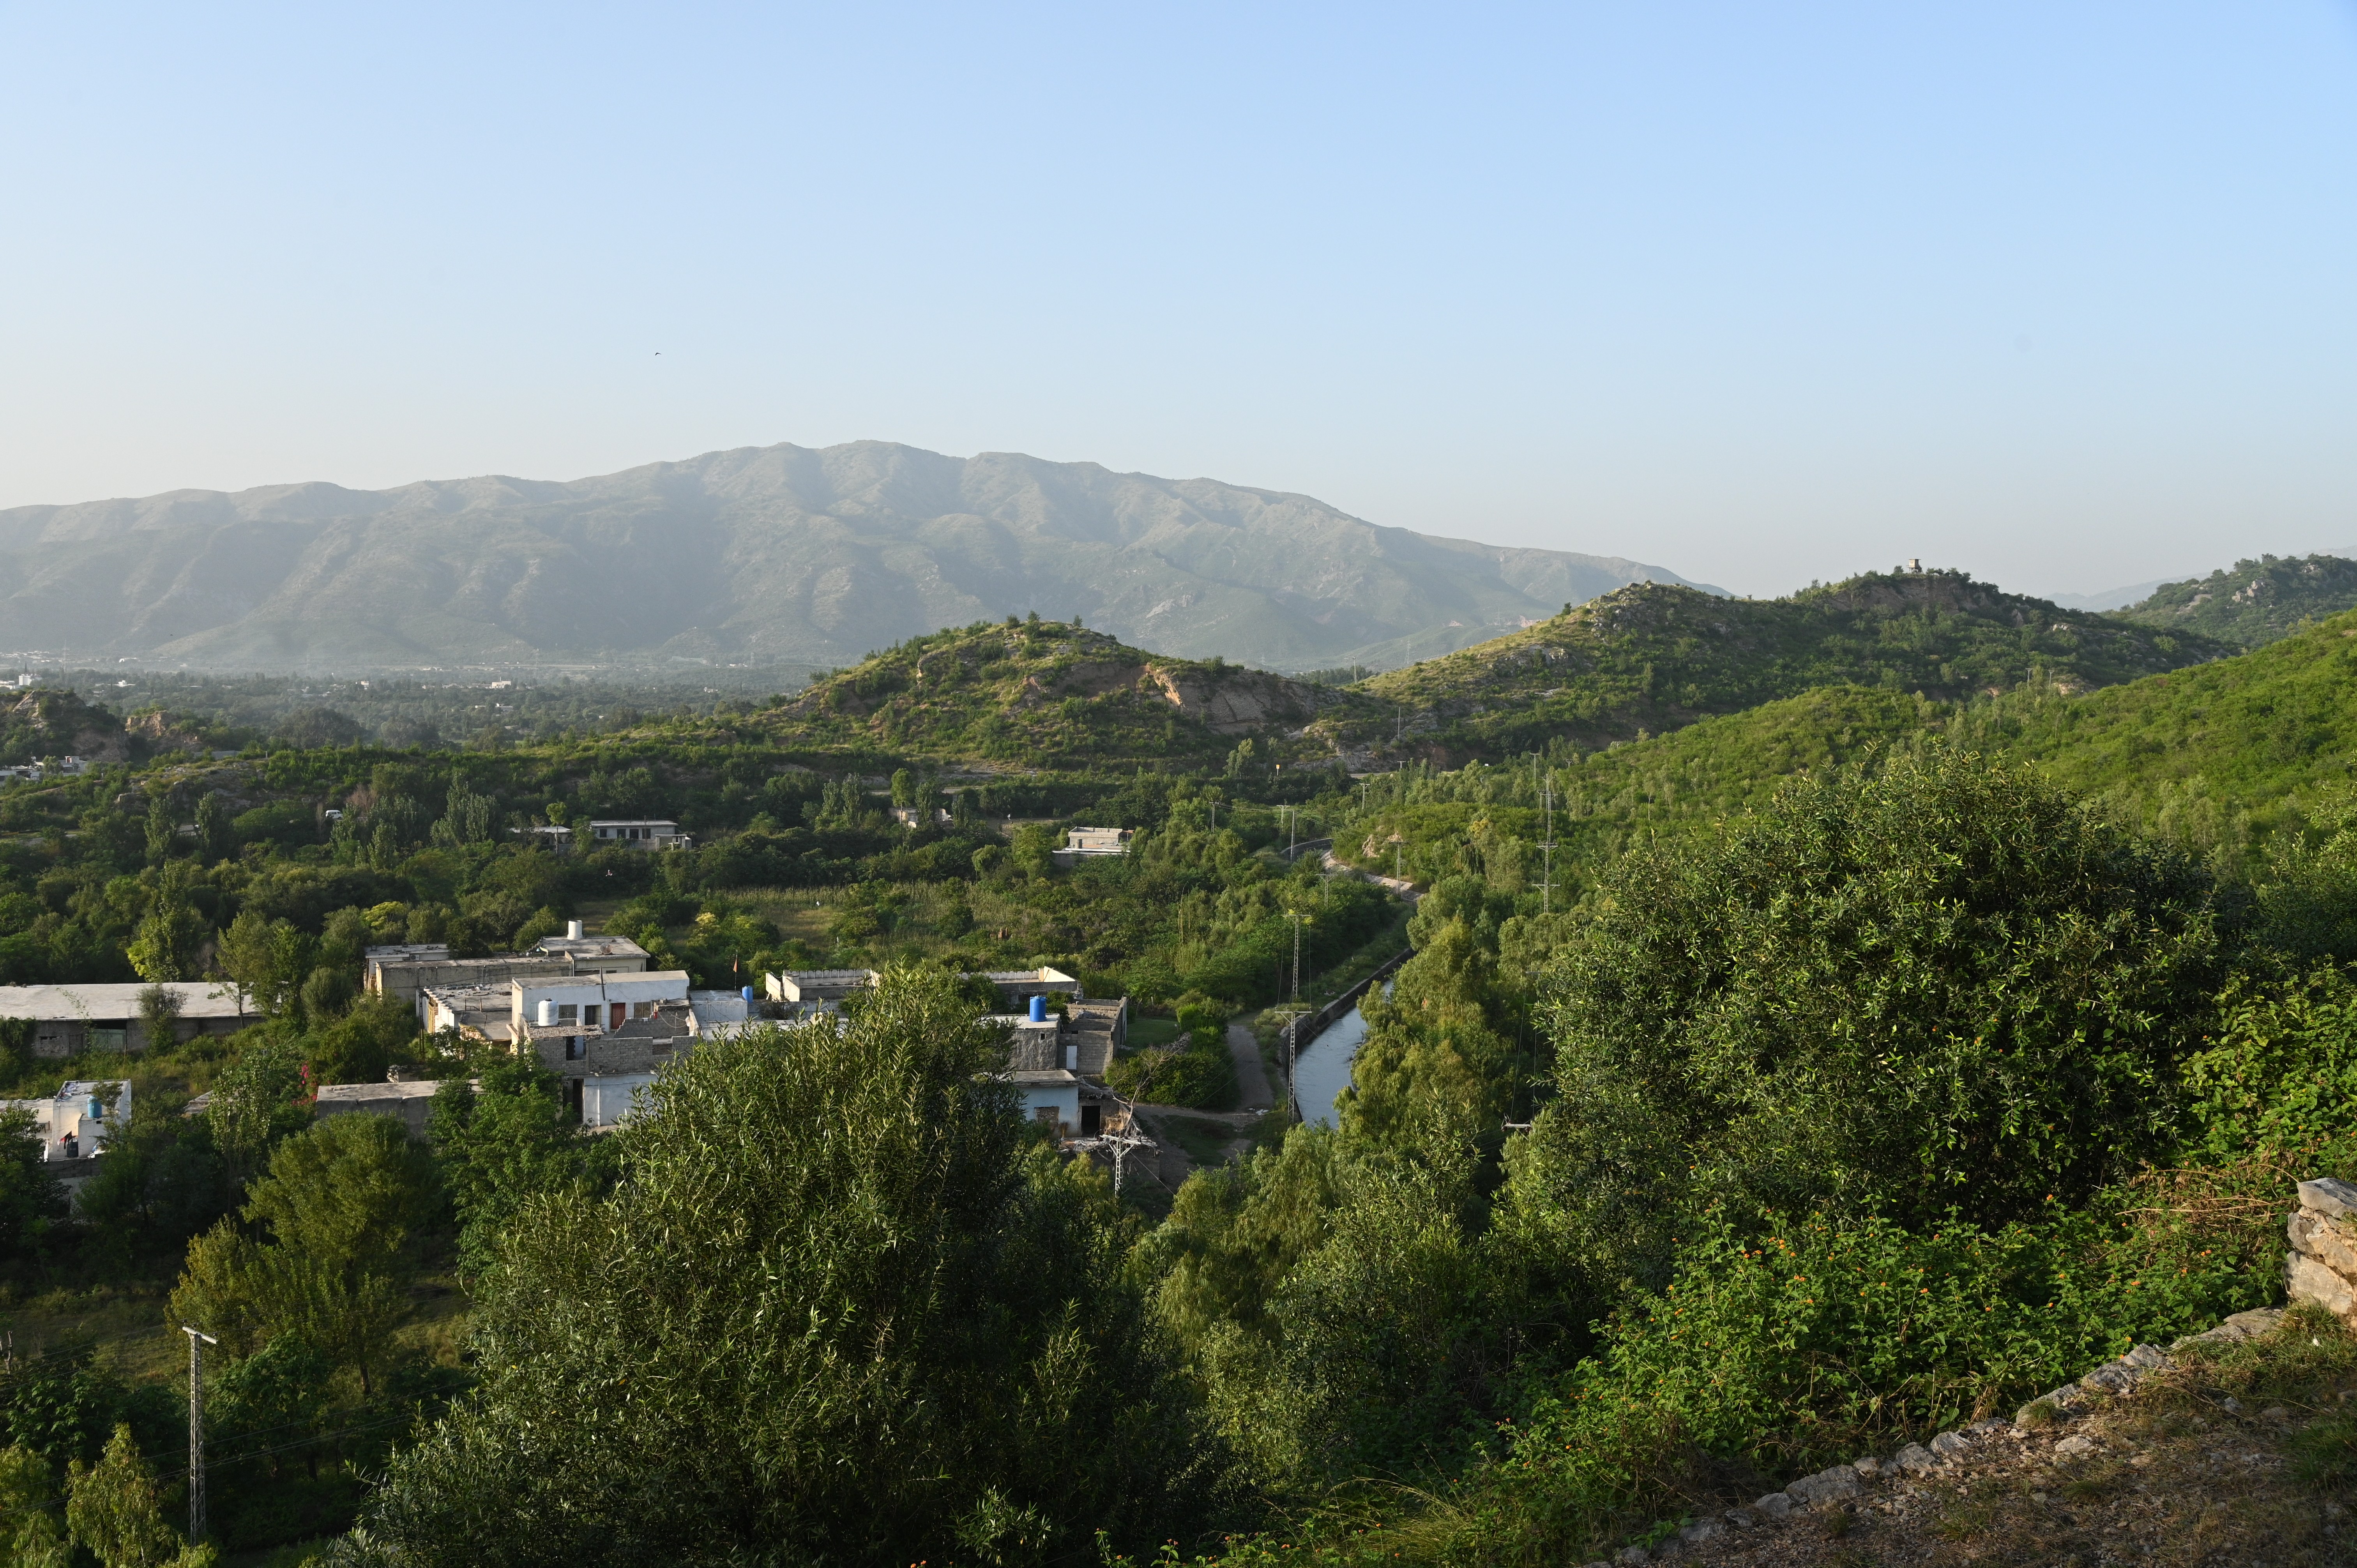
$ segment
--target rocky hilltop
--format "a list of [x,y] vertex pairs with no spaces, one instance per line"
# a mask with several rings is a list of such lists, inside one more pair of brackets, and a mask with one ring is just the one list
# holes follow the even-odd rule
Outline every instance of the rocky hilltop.
[[783,743],[800,747],[887,752],[913,757],[1043,766],[1220,759],[1243,741],[1297,739],[1322,716],[1364,711],[1364,698],[1220,660],[1189,660],[1147,653],[1103,632],[1066,622],[1010,620],[915,638],[845,671],[830,673],[770,709],[761,722]]

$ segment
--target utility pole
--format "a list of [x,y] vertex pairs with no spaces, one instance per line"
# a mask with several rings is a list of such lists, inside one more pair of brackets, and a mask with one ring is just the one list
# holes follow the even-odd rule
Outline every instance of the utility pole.
[[1549,775],[1544,792],[1545,803],[1545,829],[1541,846],[1544,856],[1544,871],[1543,880],[1543,916],[1551,912],[1551,853],[1555,844],[1552,835],[1552,776]]
[[1292,1001],[1298,1003],[1300,999],[1300,942],[1302,927],[1313,918],[1309,915],[1288,912],[1286,918],[1294,923]]
[[204,1455],[203,1451],[201,1345],[218,1345],[218,1339],[191,1326],[182,1325],[182,1330],[188,1337],[190,1356],[189,1371],[188,1453],[189,1471],[189,1541],[192,1545],[202,1542],[207,1533]]

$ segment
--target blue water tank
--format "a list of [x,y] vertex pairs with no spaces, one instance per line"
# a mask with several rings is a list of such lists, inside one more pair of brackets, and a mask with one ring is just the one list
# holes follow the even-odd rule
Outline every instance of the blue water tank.
[[757,1000],[757,994],[754,987],[748,985],[741,988],[741,998],[748,1003],[751,1003]]
[[1046,998],[1042,995],[1034,994],[1028,1000],[1028,1017],[1030,1022],[1042,1024],[1046,1019]]

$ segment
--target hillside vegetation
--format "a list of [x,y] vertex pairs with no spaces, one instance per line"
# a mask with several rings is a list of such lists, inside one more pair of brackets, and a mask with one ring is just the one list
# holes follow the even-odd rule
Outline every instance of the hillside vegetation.
[[2136,605],[2111,612],[2115,618],[2164,630],[2194,632],[2251,649],[2284,637],[2306,620],[2330,616],[2357,607],[2357,562],[2320,553],[2302,558],[2279,558],[2270,555],[2242,561],[2202,578],[2165,585]]
[[[26,1135],[0,1142],[0,1316],[27,1371],[0,1383],[10,1525],[51,1562],[133,1517],[160,1562],[175,1552],[178,1323],[212,1324],[218,1527],[237,1551],[328,1536],[341,1568],[781,1561],[1089,1563],[1565,1564],[1644,1548],[1824,1466],[2001,1414],[2103,1360],[2282,1299],[2282,1212],[2294,1179],[2357,1168],[2357,613],[2231,657],[2205,639],[2060,612],[1952,576],[1865,578],[1760,607],[1650,587],[1517,646],[1601,675],[1595,725],[1534,727],[1534,745],[1446,768],[1437,724],[1408,766],[1358,779],[1333,766],[1332,741],[1382,728],[1384,681],[1335,691],[1222,663],[1152,656],[1071,621],[982,622],[912,639],[765,707],[468,748],[151,746],[75,776],[0,784],[0,982],[210,978],[243,988],[264,1015],[238,1036],[57,1062],[0,1024],[0,1091],[132,1074],[140,1111],[75,1210]],[[418,1036],[409,1009],[357,993],[366,946],[437,940],[468,956],[523,945],[584,918],[715,990],[779,967],[883,971],[845,1014],[700,1043],[664,1068],[630,1125],[594,1138],[573,1126],[551,1074],[488,1043]],[[969,972],[1052,963],[1138,1014],[1110,1081],[1206,1112],[1232,1104],[1229,1023],[1392,957],[1414,950],[1375,993],[1334,1128],[1236,1117],[1188,1173],[1133,1150],[1123,1183],[1022,1114]],[[382,1119],[309,1117],[315,1085],[382,1080],[393,1069],[443,1079],[423,1143]],[[676,817],[695,848],[554,854],[531,828],[606,815]],[[2350,1503],[2357,1420],[2330,1412],[2278,1502]],[[124,720],[38,693],[15,721],[27,746]],[[125,1290],[152,1331],[93,1348],[63,1326]],[[1136,829],[1126,855],[1060,865],[1059,830],[1077,819]],[[1512,708],[1545,672],[1497,656],[1455,666]],[[2320,1363],[2357,1365],[2357,1339],[2302,1317],[2298,1340]],[[1643,650],[1702,697],[1644,708]],[[1358,870],[1405,875],[1421,892],[1411,912]],[[1954,1518],[1960,1561],[1990,1528]]]
[[1540,884],[1547,813],[1542,789],[1552,787],[1555,903],[1570,902],[1632,846],[1670,835],[1708,832],[1720,820],[1762,805],[1796,775],[1859,763],[1937,740],[2025,763],[2107,814],[2233,871],[2273,834],[2304,829],[2312,815],[2330,812],[2357,758],[2357,616],[2341,616],[2247,654],[2076,695],[2056,683],[2031,682],[1996,695],[1948,703],[1882,688],[1833,686],[1592,752],[1556,739],[1542,753],[1448,771],[1418,763],[1369,783],[1365,807],[1337,826],[1335,855],[1366,869],[1434,878],[1472,864],[1515,887]]
[[2006,593],[1955,572],[1871,574],[1769,601],[1720,599],[1671,585],[1638,584],[1569,609],[1539,626],[1361,682],[1354,689],[1392,711],[1327,725],[1352,751],[1404,747],[1440,764],[1506,757],[1563,742],[1588,750],[1824,687],[1852,683],[1952,702],[2040,681],[2065,692],[2088,690],[2222,658],[2234,649],[2205,635],[2158,631]]
[[1148,654],[1079,624],[1009,618],[1004,624],[982,623],[913,638],[843,671],[828,674],[772,709],[760,722],[784,744],[804,748],[901,754],[933,759],[1062,767],[1126,763],[1219,765],[1256,735],[1266,740],[1304,727],[1321,714],[1368,709],[1363,697],[1218,660],[1198,661]]

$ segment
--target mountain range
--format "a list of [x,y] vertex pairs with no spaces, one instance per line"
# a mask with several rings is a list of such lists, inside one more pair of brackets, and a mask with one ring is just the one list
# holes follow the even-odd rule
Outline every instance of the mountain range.
[[835,665],[934,628],[1038,609],[1171,656],[1223,658],[1279,670],[1401,662],[1482,641],[1634,581],[1684,582],[1665,569],[1618,557],[1496,546],[1375,525],[1309,497],[1200,479],[1172,480],[1006,453],[959,458],[885,442],[744,448],[564,483],[492,477],[362,491],[313,483],[0,510],[0,649],[55,659],[102,657],[238,671],[395,670],[491,663]]

